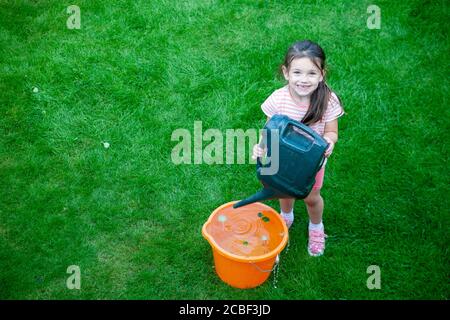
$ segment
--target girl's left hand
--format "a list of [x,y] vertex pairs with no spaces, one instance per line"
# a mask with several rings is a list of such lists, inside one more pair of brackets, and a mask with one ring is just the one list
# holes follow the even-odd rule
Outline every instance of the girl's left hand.
[[327,149],[326,150],[324,155],[328,158],[332,153],[334,148],[335,143],[329,138],[326,136],[322,137],[329,143],[329,145]]

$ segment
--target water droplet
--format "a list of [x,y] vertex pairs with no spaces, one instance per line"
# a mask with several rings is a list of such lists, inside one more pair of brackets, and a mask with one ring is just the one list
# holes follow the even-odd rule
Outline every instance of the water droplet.
[[273,285],[275,289],[277,289],[278,277],[280,261],[279,256],[278,254],[275,261],[275,265],[273,273]]
[[289,250],[290,242],[290,238],[288,238],[287,245],[285,250],[286,254]]
[[224,222],[227,221],[227,217],[224,215],[219,215],[218,218],[219,223],[220,222]]

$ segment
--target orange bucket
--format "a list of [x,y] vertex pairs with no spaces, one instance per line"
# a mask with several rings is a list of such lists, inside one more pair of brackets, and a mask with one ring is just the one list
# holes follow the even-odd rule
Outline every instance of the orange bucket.
[[284,221],[274,209],[262,203],[257,202],[235,209],[231,206],[236,202],[229,202],[215,209],[203,226],[202,235],[210,244],[212,248],[216,273],[226,283],[237,288],[252,288],[262,284],[270,275],[279,254],[287,244],[288,236],[288,230]]

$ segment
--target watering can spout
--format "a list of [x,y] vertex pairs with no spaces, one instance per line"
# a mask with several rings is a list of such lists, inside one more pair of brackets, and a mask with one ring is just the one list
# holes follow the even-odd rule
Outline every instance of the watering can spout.
[[249,197],[234,204],[233,207],[235,209],[255,202],[267,200],[275,197],[279,194],[277,192],[271,189],[265,188],[264,188],[253,195]]

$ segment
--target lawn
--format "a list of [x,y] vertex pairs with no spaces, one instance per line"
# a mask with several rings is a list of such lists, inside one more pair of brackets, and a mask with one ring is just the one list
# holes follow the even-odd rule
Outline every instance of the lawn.
[[[0,10],[0,299],[449,299],[449,182],[448,166],[449,144],[449,6],[447,1],[340,1],[204,1],[48,1],[2,0]],[[290,232],[289,250],[283,251],[275,287],[273,274],[261,287],[241,291],[226,285],[215,274],[211,248],[201,235],[201,227],[213,210],[222,204],[246,197],[260,188],[253,164],[174,164],[170,155],[176,143],[170,139],[174,130],[183,128],[193,132],[194,121],[202,121],[203,131],[212,127],[219,130],[261,128],[266,120],[259,106],[273,90],[285,85],[276,72],[289,45],[298,39],[310,39],[322,45],[329,60],[328,84],[341,98],[347,114],[340,120],[340,139],[328,163],[322,193],[325,203],[324,222],[328,236],[326,255],[312,259],[307,252],[307,214],[302,200],[295,203],[296,220]],[[381,29],[368,29],[368,5],[377,4],[381,11]],[[366,286],[371,264],[380,267],[382,288],[371,290]],[[67,288],[68,266],[79,266],[81,274],[81,289]],[[80,7],[81,29],[68,29],[69,5]],[[279,201],[271,200],[266,202],[279,211]]]

